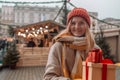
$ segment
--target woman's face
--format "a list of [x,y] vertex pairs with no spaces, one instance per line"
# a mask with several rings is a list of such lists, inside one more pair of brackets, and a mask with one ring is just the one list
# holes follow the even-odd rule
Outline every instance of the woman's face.
[[73,17],[71,21],[70,22],[70,27],[69,25],[70,31],[72,34],[73,35],[77,37],[82,36],[85,34],[87,25],[86,21],[84,19],[80,17]]

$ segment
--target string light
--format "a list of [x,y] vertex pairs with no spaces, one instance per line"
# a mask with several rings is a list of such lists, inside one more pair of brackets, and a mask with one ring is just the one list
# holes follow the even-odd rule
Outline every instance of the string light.
[[35,30],[33,27],[32,30]]
[[[106,24],[116,26],[120,28],[120,26],[115,24],[109,23],[99,19],[91,15],[90,16],[96,20]],[[71,6],[76,7],[75,5],[74,5],[70,2],[68,2]]]
[[[57,1],[43,2],[21,2],[7,1],[0,1],[0,3],[5,3],[18,4],[46,4],[59,3],[63,3],[65,1],[61,0],[63,1]],[[91,15],[90,16],[98,21],[103,22],[101,23],[106,23],[106,24],[115,26],[120,27],[119,25],[114,24],[106,22],[95,17]],[[68,0],[67,3],[68,3],[72,6],[75,7],[77,7],[73,4]],[[62,7],[61,8],[60,11],[59,9],[57,16],[53,19],[55,20],[61,11]],[[5,25],[7,24],[3,24],[1,25]],[[14,24],[13,26],[15,26]]]
[[42,30],[42,27],[40,27],[40,30]]
[[[13,2],[13,1],[0,1],[0,3],[13,3],[13,4],[49,4],[49,3],[62,3],[62,2],[65,2],[62,0],[62,1],[50,1],[50,2]],[[32,35],[33,36],[33,34],[36,36],[39,35],[39,32],[40,32],[40,34],[44,34],[44,32],[49,32],[49,30],[48,30],[48,26],[45,26],[45,28],[42,27],[40,27],[40,30],[37,30],[37,31],[35,30],[35,28],[32,28],[33,31],[36,31],[36,33],[35,32],[33,32],[33,34],[28,34],[28,36],[30,35],[30,36]],[[96,20],[102,22],[102,23],[108,24],[108,25],[113,25],[114,26],[120,27],[119,25],[113,24],[112,23],[109,23],[102,20],[101,20],[91,15],[90,16]],[[27,33],[31,31],[25,30],[24,34],[20,32],[18,32],[18,34],[20,36],[26,37],[25,33]],[[54,20],[57,18],[63,8],[63,9],[64,3],[63,6],[60,8],[60,10],[58,11],[58,13],[54,19]],[[71,3],[71,2],[67,1],[71,6],[76,7],[76,6]],[[36,34],[37,33],[37,34]]]
[[25,31],[28,32],[28,30]]
[[0,3],[4,3],[15,4],[47,4],[58,3],[62,3],[64,1],[56,1],[44,2],[20,2],[8,1],[0,1]]
[[40,27],[39,29],[32,28],[31,30],[26,29],[25,32],[18,32],[18,36],[27,37],[38,37],[36,36],[41,35],[48,34],[49,30],[47,25],[43,28],[44,27]]
[[48,26],[45,26],[45,28],[48,28]]
[[21,32],[18,32],[19,37],[21,34]]

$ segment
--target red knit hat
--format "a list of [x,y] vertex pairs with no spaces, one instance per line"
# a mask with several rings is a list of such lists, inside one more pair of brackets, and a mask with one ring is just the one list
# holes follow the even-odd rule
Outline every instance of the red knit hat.
[[67,18],[67,24],[69,22],[72,17],[79,16],[85,19],[85,20],[88,24],[90,28],[90,18],[88,13],[86,9],[82,8],[75,8],[70,12],[68,13]]

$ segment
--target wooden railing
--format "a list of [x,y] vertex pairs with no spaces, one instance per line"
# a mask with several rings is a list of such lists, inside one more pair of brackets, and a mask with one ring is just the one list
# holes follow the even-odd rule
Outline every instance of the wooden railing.
[[49,47],[41,47],[43,48],[37,47],[32,47],[34,48],[30,47],[21,47],[23,48],[18,48],[20,52],[20,58],[18,63],[17,66],[45,66],[47,62],[48,55],[49,51]]

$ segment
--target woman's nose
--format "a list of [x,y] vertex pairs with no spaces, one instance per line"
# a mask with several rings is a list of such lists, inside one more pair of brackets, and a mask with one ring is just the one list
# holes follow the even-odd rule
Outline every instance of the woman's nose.
[[77,29],[81,28],[80,27],[79,24],[76,24],[75,27]]

